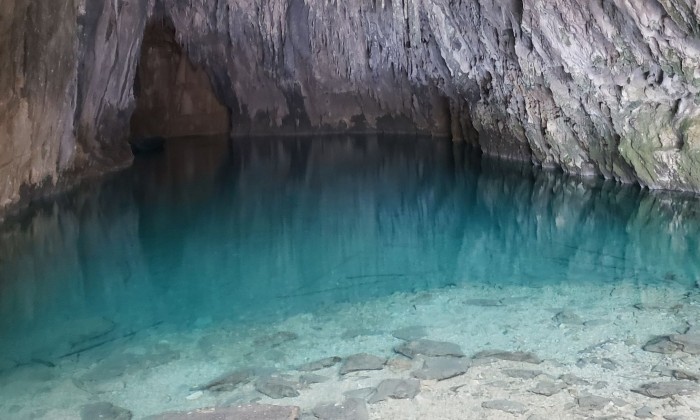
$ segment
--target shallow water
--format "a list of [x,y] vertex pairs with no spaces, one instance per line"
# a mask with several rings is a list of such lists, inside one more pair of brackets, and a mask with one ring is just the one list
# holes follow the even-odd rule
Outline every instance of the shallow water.
[[[240,141],[231,143],[214,139],[187,139],[169,143],[164,154],[139,157],[131,169],[81,187],[75,192],[41,204],[0,230],[0,408],[1,418],[71,418],[87,402],[107,399],[132,410],[137,416],[177,409],[257,399],[253,390],[196,401],[185,400],[190,388],[235,367],[282,371],[314,358],[367,351],[391,357],[395,328],[424,325],[430,337],[459,343],[466,353],[492,348],[535,351],[540,357],[580,364],[580,351],[607,340],[634,350],[655,334],[678,332],[699,321],[696,302],[700,265],[698,245],[700,222],[696,197],[647,191],[597,180],[572,178],[518,164],[482,159],[445,141],[369,137]],[[145,396],[144,387],[161,389]]]

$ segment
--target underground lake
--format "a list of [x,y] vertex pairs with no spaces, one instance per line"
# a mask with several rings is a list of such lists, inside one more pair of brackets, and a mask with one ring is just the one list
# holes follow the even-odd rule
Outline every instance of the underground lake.
[[163,151],[138,155],[130,169],[84,182],[73,191],[39,201],[0,227],[0,419],[175,418],[208,407],[284,407],[267,418],[390,418],[413,419],[650,417],[667,415],[697,418],[700,408],[695,392],[700,371],[700,218],[697,195],[652,190],[592,178],[574,177],[522,163],[491,159],[450,141],[402,136],[334,136],[240,140],[215,137],[194,137],[167,141]]

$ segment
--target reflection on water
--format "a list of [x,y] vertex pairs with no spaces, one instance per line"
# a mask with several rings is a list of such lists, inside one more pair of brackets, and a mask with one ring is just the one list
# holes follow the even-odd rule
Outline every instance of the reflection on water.
[[654,193],[595,180],[583,180],[535,170],[529,166],[485,161],[447,142],[395,138],[272,139],[230,143],[209,138],[169,143],[164,155],[142,157],[126,172],[82,186],[78,191],[37,207],[22,220],[4,226],[0,232],[0,355],[0,370],[34,359],[52,363],[60,357],[163,322],[180,328],[220,320],[254,321],[315,309],[335,302],[364,300],[393,293],[465,283],[515,283],[535,287],[572,282],[600,283],[635,282],[642,286],[672,282],[694,287],[698,274],[698,217],[695,197],[666,193]]

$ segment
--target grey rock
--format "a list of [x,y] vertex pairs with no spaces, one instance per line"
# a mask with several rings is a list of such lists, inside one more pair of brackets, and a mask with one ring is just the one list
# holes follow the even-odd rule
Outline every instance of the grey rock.
[[471,364],[470,360],[465,358],[447,357],[426,357],[424,361],[422,368],[413,372],[412,371],[412,376],[419,379],[438,380],[438,381],[448,379],[466,373]]
[[501,371],[506,375],[513,378],[526,379],[532,379],[538,376],[543,375],[543,372],[538,370],[518,369],[505,369]]
[[497,410],[505,412],[512,414],[524,414],[527,410],[527,406],[519,402],[507,400],[491,400],[482,402],[481,406],[484,408]]
[[81,407],[80,414],[82,420],[96,420],[100,419],[109,420],[132,420],[132,413],[128,410],[114,405],[108,402],[97,402],[99,403],[88,404]]
[[494,351],[482,351],[475,354],[472,358],[475,359],[500,360],[538,364],[542,363],[542,360],[534,354],[529,352],[515,351],[516,352],[508,351],[492,350]]
[[321,420],[367,420],[369,417],[365,401],[363,399],[355,398],[348,398],[343,403],[337,404],[323,404],[316,407],[313,410],[314,415]]
[[665,354],[669,354],[679,350],[679,345],[671,341],[668,336],[658,336],[660,337],[655,337],[648,341],[642,348],[645,351]]
[[581,368],[592,364],[597,365],[605,369],[610,370],[616,370],[621,366],[616,362],[610,358],[588,357],[586,358],[582,358],[577,361],[576,365]]
[[365,387],[362,388],[351,390],[344,392],[343,395],[348,398],[359,398],[363,400],[367,399],[376,392],[376,387]]
[[613,400],[609,398],[592,395],[580,395],[576,400],[579,407],[585,410],[601,410],[605,408],[608,404],[613,404]]
[[396,347],[395,346],[395,351],[408,357],[413,358],[419,355],[427,356],[431,357],[446,356],[463,357],[464,355],[459,345],[454,343],[437,341],[422,339],[404,342]]
[[560,324],[580,325],[583,324],[583,320],[576,314],[570,311],[561,311],[552,318],[555,323]]
[[652,411],[652,408],[647,406],[643,406],[635,411],[634,415],[638,418],[653,418],[655,417]]
[[298,383],[286,380],[282,378],[274,377],[260,378],[255,384],[255,389],[259,392],[273,399],[279,399],[292,397],[296,397],[300,395],[297,389],[300,385]]
[[566,386],[562,383],[545,380],[546,381],[541,381],[536,384],[535,387],[530,389],[529,391],[536,394],[547,396],[551,396],[563,390]]
[[300,416],[300,411],[299,407],[293,406],[283,406],[259,404],[248,404],[232,407],[214,407],[202,408],[178,412],[169,412],[144,418],[143,420],[226,420],[232,419],[239,420],[298,420]]
[[329,357],[306,363],[298,366],[296,370],[303,371],[315,371],[334,366],[341,361],[341,357],[334,356],[333,357]]
[[369,398],[368,402],[372,404],[392,398],[393,399],[407,399],[414,398],[420,391],[420,381],[413,379],[386,379],[379,383],[374,394]]
[[[469,3],[462,7],[447,7],[439,0],[415,2],[384,2],[368,10],[362,2],[315,2],[271,0],[268,8],[237,1],[184,2],[164,0],[158,10],[171,25],[189,59],[215,80],[220,106],[231,111],[231,131],[253,134],[352,129],[419,132],[453,137],[492,155],[522,160],[583,175],[597,175],[654,188],[700,191],[694,143],[700,111],[694,101],[698,93],[697,9],[690,0],[633,1],[605,3],[575,0],[554,3],[538,0]],[[133,159],[126,143],[136,98],[131,94],[148,19],[156,13],[152,0],[131,0],[125,8],[85,8],[77,4],[30,8],[31,0],[16,0],[1,25],[0,68],[5,70],[0,91],[7,92],[0,115],[0,134],[0,155],[2,159],[1,207],[19,203],[21,189],[35,186],[46,179],[50,185],[82,168],[105,171],[128,164]],[[559,28],[581,28],[574,36],[561,32]]]
[[644,384],[639,387],[631,390],[634,392],[653,398],[667,398],[676,395],[690,395],[698,391],[698,385],[690,381],[669,381],[667,382],[657,382]]
[[339,371],[341,375],[356,371],[371,370],[379,370],[383,369],[386,362],[386,358],[381,358],[376,356],[364,353],[352,355],[344,359]]
[[559,377],[559,379],[563,381],[568,385],[590,385],[590,382],[575,375],[571,374],[564,374]]
[[691,354],[696,355],[700,354],[700,334],[685,334],[681,335],[673,335],[669,336],[669,340],[678,345],[683,352]]
[[694,373],[683,370],[674,369],[673,371],[672,369],[672,375],[675,379],[682,380],[688,380],[697,382],[700,381],[700,374],[696,373]]
[[392,335],[396,338],[406,341],[417,340],[426,337],[428,334],[427,329],[423,326],[409,326],[402,328],[398,329],[392,332]]
[[249,369],[240,369],[228,373],[218,377],[201,386],[194,388],[196,390],[206,390],[214,392],[226,392],[231,391],[243,384],[245,384],[251,381],[253,377],[253,372]]
[[313,384],[325,382],[331,379],[325,376],[313,374],[304,374],[299,377],[299,382],[304,385],[308,385]]

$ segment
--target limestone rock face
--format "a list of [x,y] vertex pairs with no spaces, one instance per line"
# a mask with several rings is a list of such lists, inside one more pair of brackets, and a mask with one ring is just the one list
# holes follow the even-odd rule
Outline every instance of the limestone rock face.
[[19,201],[22,186],[51,185],[94,167],[98,172],[130,162],[126,139],[135,102],[133,89],[144,31],[149,20],[170,26],[193,67],[206,73],[217,100],[228,110],[233,135],[305,133],[353,130],[429,133],[466,141],[487,153],[586,175],[598,175],[655,188],[700,191],[700,4],[690,0],[505,0],[375,0],[371,1],[225,0],[198,2],[159,0],[42,2],[38,0],[4,0],[0,6],[0,175],[0,207]]

